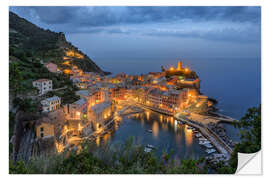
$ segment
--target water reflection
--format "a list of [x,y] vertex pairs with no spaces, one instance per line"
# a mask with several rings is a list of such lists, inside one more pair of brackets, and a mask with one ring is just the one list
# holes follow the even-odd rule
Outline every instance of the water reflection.
[[106,133],[103,138],[104,143],[106,143],[110,140],[111,134],[110,133]]
[[152,128],[153,136],[157,139],[158,138],[159,126],[157,121],[154,121],[153,124]]
[[182,137],[180,132],[176,133],[176,138],[175,136],[176,143],[177,145],[181,145],[181,141]]
[[192,130],[191,129],[187,129],[187,127],[189,126],[185,125],[185,131],[184,129],[185,134],[185,138],[186,144],[188,147],[192,144],[193,137],[192,136]]
[[97,136],[96,141],[97,146],[101,145],[100,144],[100,136]]
[[[97,138],[96,142],[98,145],[102,143],[123,143],[132,135],[138,144],[145,145],[150,144],[155,146],[157,149],[156,154],[161,155],[163,151],[170,152],[172,149],[179,158],[186,158],[191,157],[195,152],[196,157],[202,156],[205,153],[203,148],[196,142],[194,142],[192,134],[192,130],[187,129],[186,125],[182,125],[178,124],[176,120],[172,117],[150,111],[145,111],[144,113],[132,114],[123,117],[115,121],[116,122],[112,132],[105,135],[101,138]],[[152,133],[148,130],[152,129]]]
[[146,111],[146,117],[147,121],[149,121],[150,113],[149,111]]
[[174,131],[177,132],[177,131],[178,125],[177,127],[178,124],[176,120],[175,120],[172,126],[174,126]]
[[168,123],[167,123],[163,121],[161,126],[163,130],[169,131],[168,130]]
[[141,125],[144,126],[144,117],[142,116],[140,116],[141,121]]
[[160,121],[162,124],[163,116],[163,115],[160,115]]

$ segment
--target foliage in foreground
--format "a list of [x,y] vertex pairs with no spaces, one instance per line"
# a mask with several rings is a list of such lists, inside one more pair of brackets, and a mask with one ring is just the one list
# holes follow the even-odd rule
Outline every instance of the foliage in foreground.
[[[98,147],[94,143],[85,142],[82,146],[82,151],[78,154],[74,152],[65,152],[61,154],[48,157],[41,157],[32,160],[26,167],[24,163],[20,162],[14,165],[11,163],[9,169],[11,174],[202,174],[209,173],[209,166],[206,164],[204,159],[196,160],[191,159],[178,161],[172,158],[170,154],[164,152],[160,160],[152,153],[144,153],[144,146],[134,145],[132,137],[123,145],[106,145]],[[222,174],[234,174],[237,167],[237,152],[244,152],[249,153],[258,151],[261,147],[261,105],[258,107],[250,108],[243,118],[240,121],[235,123],[237,128],[241,128],[241,143],[237,144],[232,155],[228,165],[226,165],[222,162],[218,163],[215,167],[217,173]]]
[[40,158],[31,160],[27,167],[21,162],[14,165],[10,164],[10,173],[13,174],[60,174],[200,174],[209,172],[207,167],[203,165],[205,160],[191,160],[193,159],[179,161],[173,160],[170,156],[170,154],[164,153],[161,159],[159,159],[152,153],[144,153],[144,146],[135,145],[131,137],[124,145],[111,145],[113,146],[106,145],[98,147],[94,144],[90,143],[84,143],[81,153],[70,152],[66,152],[62,154],[49,157],[40,157]]
[[257,106],[259,107],[253,107],[248,109],[247,113],[238,121],[234,122],[235,127],[239,128],[240,130],[240,136],[241,142],[237,144],[236,145],[232,154],[229,162],[229,166],[225,166],[222,164],[218,164],[218,165],[217,169],[218,173],[235,173],[237,166],[238,161],[237,154],[238,152],[243,153],[253,153],[258,152],[261,148],[261,105]]

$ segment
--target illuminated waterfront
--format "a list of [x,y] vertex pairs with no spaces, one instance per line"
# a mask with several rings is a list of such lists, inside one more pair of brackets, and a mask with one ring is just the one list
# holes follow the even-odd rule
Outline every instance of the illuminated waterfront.
[[[145,145],[149,144],[154,145],[157,149],[157,154],[161,155],[163,151],[168,152],[174,150],[175,154],[179,159],[188,158],[195,158],[195,159],[206,156],[205,148],[198,144],[198,140],[192,134],[192,130],[188,129],[186,125],[178,125],[176,121],[171,117],[150,111],[145,111],[144,113],[132,114],[133,115],[124,116],[120,121],[119,125],[115,125],[115,131],[110,134],[106,134],[103,138],[98,138],[98,143],[104,142],[111,143],[123,143],[129,138],[127,137],[133,136],[136,144],[140,144]],[[152,133],[148,132],[151,128]]]

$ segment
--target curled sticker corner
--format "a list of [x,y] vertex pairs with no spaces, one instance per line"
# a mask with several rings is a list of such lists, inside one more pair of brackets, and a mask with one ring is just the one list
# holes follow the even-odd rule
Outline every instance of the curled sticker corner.
[[237,169],[235,173],[236,174],[260,174],[262,173],[261,164],[261,151],[259,151],[255,153],[238,153],[238,164]]

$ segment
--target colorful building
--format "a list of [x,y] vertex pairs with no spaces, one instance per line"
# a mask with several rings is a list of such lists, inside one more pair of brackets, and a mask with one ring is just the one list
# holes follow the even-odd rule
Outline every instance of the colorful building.
[[48,117],[45,117],[41,118],[41,119],[37,121],[35,130],[36,134],[37,139],[51,136],[54,136],[54,126],[50,119]]

